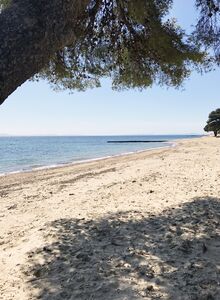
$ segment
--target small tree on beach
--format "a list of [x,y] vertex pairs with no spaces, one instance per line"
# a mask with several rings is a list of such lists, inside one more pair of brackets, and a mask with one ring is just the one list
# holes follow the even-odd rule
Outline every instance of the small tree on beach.
[[212,111],[209,115],[207,123],[205,127],[204,126],[204,131],[208,132],[212,131],[214,132],[214,136],[217,137],[217,136],[220,131],[220,108],[213,111]]

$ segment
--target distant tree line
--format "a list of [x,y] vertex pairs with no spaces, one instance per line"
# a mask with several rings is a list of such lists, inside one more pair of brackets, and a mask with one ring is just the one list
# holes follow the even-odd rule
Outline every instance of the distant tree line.
[[209,114],[206,126],[204,127],[204,131],[208,132],[213,131],[215,137],[217,137],[218,133],[220,133],[220,108],[217,109],[213,111]]

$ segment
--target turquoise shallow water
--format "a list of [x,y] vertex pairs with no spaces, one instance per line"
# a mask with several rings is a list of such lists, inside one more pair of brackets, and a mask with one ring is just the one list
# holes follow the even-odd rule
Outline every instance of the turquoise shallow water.
[[87,137],[83,136],[79,137],[72,136],[52,137],[0,137],[0,174],[32,170],[36,168],[54,166],[82,161],[133,152],[149,149],[167,146],[171,144],[168,143],[155,142],[153,143],[134,143],[110,144],[106,141],[129,140],[148,140],[152,141],[159,140],[164,140],[171,141],[177,139],[196,137],[185,135],[161,136],[156,136],[92,136]]

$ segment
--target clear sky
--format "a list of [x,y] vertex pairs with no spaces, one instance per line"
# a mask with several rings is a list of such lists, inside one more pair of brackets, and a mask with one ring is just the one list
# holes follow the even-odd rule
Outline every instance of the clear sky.
[[[180,134],[203,133],[203,129],[208,115],[210,111],[219,107],[220,89],[219,81],[220,77],[220,71],[219,69],[214,72],[209,73],[202,76],[194,73],[185,83],[183,89],[163,88],[155,86],[142,92],[134,91],[115,92],[110,89],[111,84],[109,80],[104,80],[102,88],[90,90],[86,92],[75,92],[70,95],[67,91],[58,93],[53,91],[47,83],[43,82],[27,82],[13,93],[0,108],[0,134],[21,135],[88,135],[127,134]],[[187,1],[176,0],[172,13],[173,15],[178,17],[179,23],[186,27],[195,18],[195,14],[191,6],[194,1],[187,0]]]

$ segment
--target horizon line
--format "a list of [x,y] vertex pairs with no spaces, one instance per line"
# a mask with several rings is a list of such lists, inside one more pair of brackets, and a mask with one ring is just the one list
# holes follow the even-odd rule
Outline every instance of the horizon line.
[[48,134],[50,133],[46,134],[0,134],[0,137],[92,137],[101,136],[99,137],[106,136],[168,136],[166,135],[173,136],[178,135],[182,136],[187,135],[207,135],[204,133],[198,133],[192,132],[194,133],[160,133],[152,133],[134,134],[136,133],[126,134],[121,133],[119,134]]

